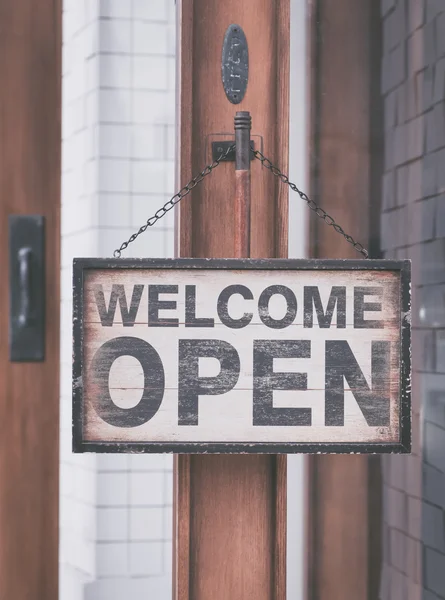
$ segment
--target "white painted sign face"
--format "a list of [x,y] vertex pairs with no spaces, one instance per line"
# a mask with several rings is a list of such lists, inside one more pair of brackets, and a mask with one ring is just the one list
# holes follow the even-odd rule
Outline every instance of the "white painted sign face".
[[227,452],[351,452],[410,451],[409,261],[198,260],[77,260],[74,265],[74,451]]

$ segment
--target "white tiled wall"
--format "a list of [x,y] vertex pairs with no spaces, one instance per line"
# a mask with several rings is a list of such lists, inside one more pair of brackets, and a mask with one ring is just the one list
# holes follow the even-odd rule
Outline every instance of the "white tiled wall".
[[[71,264],[74,256],[108,256],[172,195],[174,182],[175,39],[174,0],[64,0],[63,30],[62,185],[61,452],[60,529],[60,600],[138,600],[144,598],[163,600],[171,597],[171,544],[172,460],[167,456],[77,455],[71,454]],[[173,252],[173,215],[169,215],[128,247],[125,256],[171,256]]]

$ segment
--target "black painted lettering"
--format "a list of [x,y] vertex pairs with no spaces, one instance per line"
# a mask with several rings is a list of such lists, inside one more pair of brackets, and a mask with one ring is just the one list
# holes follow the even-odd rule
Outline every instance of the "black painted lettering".
[[[282,329],[287,327],[293,323],[297,312],[297,301],[295,296],[291,289],[282,285],[272,285],[265,289],[261,294],[258,303],[258,308],[260,319],[267,327],[275,329]],[[281,295],[285,298],[287,305],[287,310],[285,316],[281,319],[274,319],[270,316],[269,309],[269,303],[272,296],[277,294]]]
[[246,300],[253,300],[253,295],[250,289],[243,285],[231,285],[223,289],[218,298],[217,307],[218,316],[223,324],[230,328],[239,329],[248,326],[253,317],[253,313],[244,313],[243,317],[236,319],[231,318],[228,313],[228,302],[232,295],[237,294],[241,295]]
[[118,300],[119,302],[123,326],[128,327],[134,326],[135,321],[141,298],[144,286],[142,285],[134,285],[130,307],[129,311],[128,308],[124,285],[118,284],[113,284],[112,287],[109,304],[107,310],[102,284],[94,284],[92,287],[102,326],[111,327],[113,324]]
[[[198,425],[198,400],[200,395],[220,395],[228,392],[235,386],[238,380],[240,371],[240,361],[239,356],[235,348],[227,342],[219,340],[179,340],[178,394],[178,425]],[[205,377],[199,377],[199,358],[210,357],[220,361],[220,372],[217,376]]]
[[159,300],[159,294],[178,294],[178,285],[148,285],[148,325],[151,327],[179,327],[179,322],[177,318],[159,318],[159,310],[174,310],[177,306],[176,300]]
[[325,354],[325,425],[330,426],[344,426],[344,380],[345,378],[369,426],[388,426],[390,417],[390,341],[371,341],[371,351],[372,389],[370,389],[353,353],[347,341],[326,341]]
[[[365,311],[377,312],[382,310],[381,302],[383,295],[383,289],[380,287],[354,287],[354,328],[367,328],[371,329],[376,328],[384,328],[384,323],[380,320],[364,320],[364,314]],[[364,302],[364,296],[377,296],[380,300],[380,302]]]
[[[96,352],[91,363],[91,370],[92,384],[94,391],[91,395],[91,401],[96,412],[104,421],[114,426],[124,428],[137,427],[149,421],[157,412],[163,399],[165,383],[163,364],[156,350],[148,342],[136,337],[118,337],[105,342]],[[140,401],[135,407],[127,409],[118,407],[111,398],[109,387],[109,374],[114,361],[121,356],[132,356],[140,362],[144,373],[144,387]]]
[[185,285],[185,327],[214,327],[214,318],[196,318],[196,285]]
[[320,328],[330,328],[331,326],[334,311],[335,307],[337,311],[337,328],[346,328],[346,286],[334,286],[331,291],[326,309],[326,312],[324,312],[318,286],[304,286],[304,327],[313,328],[313,317],[314,307],[317,316],[318,322]]
[[253,345],[253,426],[311,426],[311,408],[274,408],[273,403],[273,390],[307,390],[307,373],[291,373],[273,372],[273,358],[310,358],[310,340],[254,340]]

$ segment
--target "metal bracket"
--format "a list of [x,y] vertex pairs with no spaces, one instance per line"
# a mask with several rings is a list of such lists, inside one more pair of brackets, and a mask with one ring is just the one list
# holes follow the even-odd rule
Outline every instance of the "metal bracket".
[[[233,141],[224,141],[212,142],[212,160],[215,161],[231,147],[229,146],[235,146],[235,142]],[[235,162],[235,148],[230,152],[228,153],[226,157],[221,160],[221,162]],[[255,145],[254,140],[250,140],[251,151],[250,154],[250,161],[254,160],[254,156],[253,152],[255,149]]]

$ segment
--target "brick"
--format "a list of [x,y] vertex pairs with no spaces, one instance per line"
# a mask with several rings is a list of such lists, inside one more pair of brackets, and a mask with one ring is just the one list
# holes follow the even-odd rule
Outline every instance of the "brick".
[[438,169],[439,162],[438,161],[438,153],[432,153],[423,156],[423,180],[422,184],[423,192],[423,196],[432,196],[437,194],[438,190],[438,179],[441,178],[442,179],[441,173],[442,169]]
[[[445,96],[445,58],[443,58],[436,63],[434,71],[433,100],[434,103],[443,103]],[[444,145],[445,141],[442,139],[442,145]]]
[[423,37],[424,41],[423,45],[424,51],[423,55],[424,57],[424,64],[425,66],[434,64],[436,58],[435,54],[436,50],[435,51],[436,41],[435,43],[436,31],[435,24],[432,20],[431,22],[425,24],[423,28]]
[[416,498],[409,497],[407,501],[408,511],[408,522],[407,533],[415,539],[420,539],[421,531],[422,504],[420,500]]
[[440,149],[445,144],[445,108],[444,103],[441,103],[434,105],[433,109],[427,115],[426,146],[426,150],[428,153]]
[[408,135],[413,138],[413,132],[410,131],[413,127],[412,122],[400,125],[398,125],[394,130],[394,153],[393,157],[394,165],[397,166],[402,165],[407,159],[407,151],[414,151],[414,148],[407,148],[408,140]]
[[413,363],[416,365],[419,372],[434,372],[435,368],[435,344],[434,331],[427,329],[418,329],[416,332],[416,338],[413,343]]
[[419,29],[408,38],[407,43],[407,69],[410,74],[414,74],[422,70],[425,65],[424,60],[424,49],[423,30]]
[[423,114],[412,120],[405,125],[405,139],[402,141],[405,143],[404,154],[407,160],[412,160],[418,158],[423,154],[424,120]]
[[422,111],[427,111],[433,106],[434,86],[434,79],[435,69],[431,66],[427,66],[423,72],[423,86],[421,92],[420,98],[422,99]]
[[[437,206],[436,229],[436,237],[440,238],[441,237],[445,237],[445,193],[437,197]],[[445,327],[445,322],[444,325]]]
[[437,192],[440,194],[445,192],[445,167],[444,169],[445,161],[445,149],[442,149],[434,155],[435,159],[437,163],[437,170],[436,174],[437,178],[436,185],[437,183]]
[[423,501],[422,516],[422,542],[427,546],[435,549],[441,552],[445,552],[445,532],[444,513],[443,509],[437,507],[424,502]]
[[395,140],[394,129],[391,129],[386,132],[384,140],[385,167],[385,170],[388,171],[392,169],[394,165],[394,142]]
[[423,198],[422,187],[423,175],[422,171],[423,169],[422,160],[418,159],[408,165],[408,178],[407,201],[408,203],[412,203]]
[[[390,528],[394,528],[405,531],[407,522],[406,497],[404,493],[391,487],[389,487],[387,494],[388,507],[387,514],[387,521]],[[390,485],[392,485],[392,479],[391,477]],[[391,467],[391,473],[393,470]]]
[[[406,456],[402,455],[392,455],[390,458],[390,485],[397,490],[404,492],[406,485]],[[405,507],[404,498],[399,497],[398,503]],[[403,519],[403,511],[400,515]]]
[[421,573],[422,551],[422,544],[420,540],[415,540],[409,537],[405,537],[405,557],[406,561],[404,571],[411,579],[415,581],[419,581],[418,577]]
[[421,282],[424,284],[438,284],[445,283],[445,239],[437,239],[422,245],[422,254],[421,259],[422,265]]
[[405,91],[406,95],[405,104],[405,116],[406,120],[410,120],[416,117],[419,113],[418,109],[417,94],[417,85],[416,74],[407,78],[405,85]]
[[414,31],[423,25],[424,19],[424,2],[417,0],[409,0],[408,7],[408,28],[410,33]]
[[444,9],[443,0],[426,0],[426,19],[427,23],[435,19]]
[[409,170],[407,166],[402,166],[396,169],[396,187],[397,191],[396,200],[398,206],[402,206],[406,204],[408,199],[408,180]]
[[436,372],[440,373],[445,374],[445,330],[439,330],[435,332],[436,344]]
[[383,18],[386,15],[394,8],[396,4],[396,0],[381,0],[381,14]]
[[437,18],[435,23],[436,27],[436,57],[440,57],[445,55],[445,12],[442,12]]
[[[426,397],[424,401],[424,420],[440,427],[445,428],[445,392],[436,391],[438,392],[430,392]],[[442,299],[445,298],[443,295],[445,286],[440,286],[439,289],[442,293]]]
[[393,81],[392,82],[392,87],[400,85],[404,80],[406,76],[406,67],[405,44],[401,43],[390,53],[391,59],[391,68]]
[[424,430],[425,431],[424,440],[424,459],[426,463],[443,473],[445,470],[445,429],[434,424],[426,422]]
[[445,555],[441,554],[434,550],[427,548],[425,550],[425,565],[424,563],[425,581],[426,587],[430,590],[436,593],[443,598],[443,592],[445,589]]

